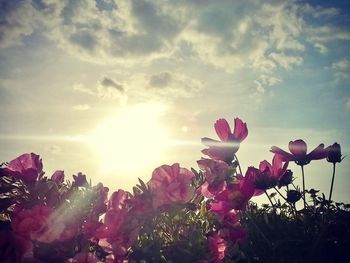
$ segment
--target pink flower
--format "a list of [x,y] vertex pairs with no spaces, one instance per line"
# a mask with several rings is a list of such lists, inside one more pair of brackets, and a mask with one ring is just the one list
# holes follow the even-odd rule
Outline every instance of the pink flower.
[[214,140],[209,138],[202,138],[202,143],[210,148],[205,149],[201,152],[213,159],[224,161],[230,165],[234,157],[234,154],[238,151],[239,147],[239,143],[243,141],[247,137],[248,133],[247,125],[239,118],[235,118],[234,122],[235,122],[233,133],[228,123],[225,119],[218,119],[214,125],[217,134],[221,141]]
[[223,190],[225,186],[225,181],[230,171],[228,164],[222,161],[220,161],[209,159],[202,159],[197,161],[198,164],[200,168],[204,173],[203,173],[206,180],[208,184],[206,187],[208,191],[212,194],[215,194]]
[[227,247],[225,240],[218,235],[218,233],[212,233],[208,238],[209,244],[209,248],[213,256],[213,258],[211,262],[215,263],[219,263],[223,261]]
[[307,146],[306,144],[303,140],[299,139],[298,140],[292,141],[289,142],[289,151],[292,153],[289,153],[285,151],[278,147],[274,146],[271,148],[271,152],[272,152],[281,156],[283,161],[293,161],[298,165],[303,166],[308,164],[312,160],[316,160],[323,159],[327,157],[327,152],[324,148],[324,144],[321,144],[308,154],[307,153]]
[[12,228],[15,233],[28,239],[33,240],[43,241],[41,237],[45,235],[48,230],[49,224],[49,217],[53,211],[50,207],[42,205],[36,205],[30,209],[22,209],[17,212],[12,220]]
[[13,176],[27,183],[31,183],[36,181],[38,177],[42,176],[42,169],[43,167],[42,162],[39,156],[33,153],[28,153],[20,156],[9,162],[9,163],[5,169],[10,172]]
[[55,171],[53,175],[51,176],[51,180],[52,180],[58,184],[62,184],[64,181],[64,176],[65,178],[64,171],[60,170],[56,170],[58,171]]
[[265,160],[261,162],[260,161],[259,170],[260,171],[256,171],[255,176],[254,182],[257,189],[266,190],[276,186],[278,182],[286,172],[288,165],[288,161],[283,164],[282,157],[281,155],[275,154],[272,161],[272,164]]
[[245,210],[246,206],[247,206],[248,202],[254,194],[255,190],[254,182],[255,174],[257,169],[253,167],[249,167],[247,171],[245,176],[238,176],[238,181],[232,184],[226,186],[225,190],[215,196],[215,201],[210,204],[210,210],[220,215],[223,215],[233,209],[238,210]]
[[121,189],[120,189],[117,191],[113,192],[108,202],[108,210],[114,209],[115,210],[122,210],[125,206],[125,201],[129,198],[130,194],[127,192]]
[[194,174],[190,171],[184,168],[181,168],[178,163],[176,163],[170,166],[168,165],[163,165],[155,169],[152,174],[152,177],[148,183],[149,188],[153,195],[153,206],[157,208],[163,205],[175,203],[185,203],[189,201],[194,194],[195,190],[191,185]]
[[72,186],[77,187],[84,187],[88,185],[88,183],[86,179],[86,175],[85,175],[80,172],[76,175],[73,175],[74,182],[73,180],[72,185]]
[[50,207],[43,205],[36,205],[30,209],[20,209],[17,211],[12,219],[12,228],[15,233],[27,239],[46,243],[50,243],[57,240],[63,241],[64,240],[71,239],[76,233],[77,229],[78,228],[74,225],[67,226],[64,221],[57,212]]
[[107,211],[107,200],[109,188],[104,186],[103,185],[102,183],[98,183],[97,185],[93,187],[93,191],[95,195],[94,200],[93,212],[95,215],[99,215]]

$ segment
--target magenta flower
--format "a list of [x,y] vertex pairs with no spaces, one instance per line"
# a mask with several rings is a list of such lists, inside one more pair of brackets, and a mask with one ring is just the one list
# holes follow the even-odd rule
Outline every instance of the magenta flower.
[[197,161],[198,164],[200,169],[202,170],[207,183],[206,188],[211,194],[215,194],[221,191],[222,191],[225,186],[225,182],[226,178],[230,171],[228,164],[222,161],[215,160],[209,159],[202,159]]
[[213,256],[212,263],[219,263],[223,261],[227,247],[226,243],[224,239],[220,237],[218,233],[212,233],[208,238],[210,251]]
[[56,170],[58,171],[55,171],[53,175],[51,176],[51,180],[52,180],[58,184],[62,184],[64,181],[64,176],[65,178],[64,171],[60,170]]
[[243,176],[237,177],[238,181],[233,184],[227,185],[225,190],[215,196],[215,202],[210,204],[210,210],[220,215],[223,215],[233,209],[238,210],[245,210],[249,200],[251,199],[254,194],[255,190],[254,180],[256,171],[257,169],[253,167],[249,167],[244,178]]
[[224,119],[218,119],[214,125],[217,134],[221,141],[214,140],[209,138],[202,138],[202,143],[210,148],[205,149],[201,152],[213,159],[224,161],[230,165],[234,157],[234,154],[238,151],[240,142],[241,142],[247,137],[248,133],[247,125],[239,118],[235,118],[234,123],[234,129],[232,132],[228,122]]
[[259,169],[260,170],[255,173],[255,177],[254,182],[257,189],[266,190],[276,186],[279,181],[286,172],[288,166],[288,162],[284,162],[284,164],[283,165],[282,157],[281,155],[275,154],[272,161],[272,164],[265,160],[261,162],[260,161]]
[[178,163],[176,163],[170,166],[168,165],[163,165],[155,169],[152,174],[152,177],[148,183],[149,188],[153,195],[153,206],[157,208],[163,205],[175,203],[185,203],[189,201],[193,197],[195,190],[191,185],[194,174],[190,171],[184,168],[181,168]]
[[73,180],[72,185],[72,186],[77,187],[84,187],[88,185],[88,183],[86,179],[86,175],[85,175],[80,172],[76,175],[73,175],[74,182]]
[[316,160],[323,159],[327,157],[327,152],[324,148],[324,144],[321,144],[308,154],[307,153],[307,145],[303,140],[299,139],[298,140],[292,141],[289,142],[289,149],[290,153],[287,152],[278,147],[274,146],[272,147],[270,151],[281,156],[283,161],[293,161],[298,165],[303,166],[308,164],[312,160]]
[[31,183],[37,181],[38,177],[42,176],[42,167],[43,169],[42,161],[39,156],[33,153],[27,153],[20,156],[9,162],[9,163],[5,169],[11,174],[15,177],[27,183]]

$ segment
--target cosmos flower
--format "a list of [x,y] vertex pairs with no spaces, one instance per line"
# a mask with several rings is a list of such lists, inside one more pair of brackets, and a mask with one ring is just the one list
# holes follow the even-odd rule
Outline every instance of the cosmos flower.
[[62,184],[64,181],[64,176],[65,178],[64,171],[60,170],[56,170],[58,171],[55,171],[53,175],[51,176],[51,180],[55,181],[58,184]]
[[219,192],[224,188],[225,184],[225,180],[230,170],[228,164],[222,161],[209,159],[202,159],[197,161],[199,168],[202,170],[207,183],[207,189],[211,194],[215,194]]
[[40,156],[33,153],[27,153],[20,156],[9,162],[9,163],[5,169],[11,174],[15,177],[27,183],[31,183],[36,181],[42,174],[43,164],[42,166],[42,161],[40,158]]
[[288,166],[288,162],[283,163],[281,155],[275,154],[272,160],[272,164],[265,160],[261,162],[260,161],[259,169],[259,173],[258,170],[255,174],[254,182],[257,189],[266,190],[276,186],[279,181],[283,176],[286,172]]
[[303,166],[308,164],[312,160],[316,160],[323,159],[327,157],[327,152],[324,148],[324,144],[321,144],[309,153],[307,155],[307,145],[303,140],[299,139],[298,140],[292,141],[289,142],[289,149],[290,153],[287,152],[278,147],[274,146],[272,147],[270,151],[281,156],[283,161],[293,161],[298,165]]
[[228,122],[224,119],[218,119],[214,125],[217,134],[221,141],[214,140],[206,137],[202,139],[202,143],[210,148],[202,150],[202,154],[203,153],[213,159],[225,161],[226,163],[231,164],[235,154],[238,150],[241,142],[247,137],[248,133],[247,125],[239,118],[235,118],[234,123],[234,129],[232,132]]
[[177,203],[186,203],[191,199],[194,194],[195,190],[191,185],[194,174],[190,171],[185,168],[181,168],[178,163],[176,163],[170,166],[168,165],[163,165],[155,169],[152,174],[152,177],[148,183],[149,188],[153,195],[153,206],[156,208],[166,204]]

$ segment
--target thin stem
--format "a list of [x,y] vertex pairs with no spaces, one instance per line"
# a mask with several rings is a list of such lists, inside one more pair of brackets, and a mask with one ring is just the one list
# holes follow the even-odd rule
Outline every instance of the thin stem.
[[266,190],[264,190],[264,192],[268,198],[274,210],[276,210],[276,209],[271,199]]
[[303,190],[302,194],[304,203],[304,209],[306,208],[306,204],[305,193],[305,180],[304,171],[304,167],[305,166],[301,165],[302,175],[302,182]]
[[241,168],[240,163],[238,159],[236,154],[234,154],[234,158],[236,159],[240,174],[243,175]]
[[335,171],[336,165],[337,164],[333,163],[333,169],[332,178],[330,191],[329,196],[328,208],[327,215],[328,213],[328,212],[330,208],[331,201],[333,189],[334,182],[335,176]]
[[287,199],[287,198],[283,196],[279,190],[275,187],[274,188],[276,191],[286,202],[287,203],[291,206],[293,213],[296,214],[296,211],[295,204],[290,203]]
[[283,196],[279,190],[275,187],[274,186],[274,190],[287,202],[288,202],[286,198],[286,197]]

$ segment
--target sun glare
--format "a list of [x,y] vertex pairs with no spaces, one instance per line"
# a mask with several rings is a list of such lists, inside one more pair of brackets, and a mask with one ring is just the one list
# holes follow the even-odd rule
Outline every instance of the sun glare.
[[90,142],[96,150],[96,152],[101,161],[101,169],[103,172],[120,171],[139,170],[159,162],[167,141],[166,131],[162,126],[159,119],[165,109],[163,105],[155,104],[139,104],[139,105],[128,107],[101,122],[90,137]]

